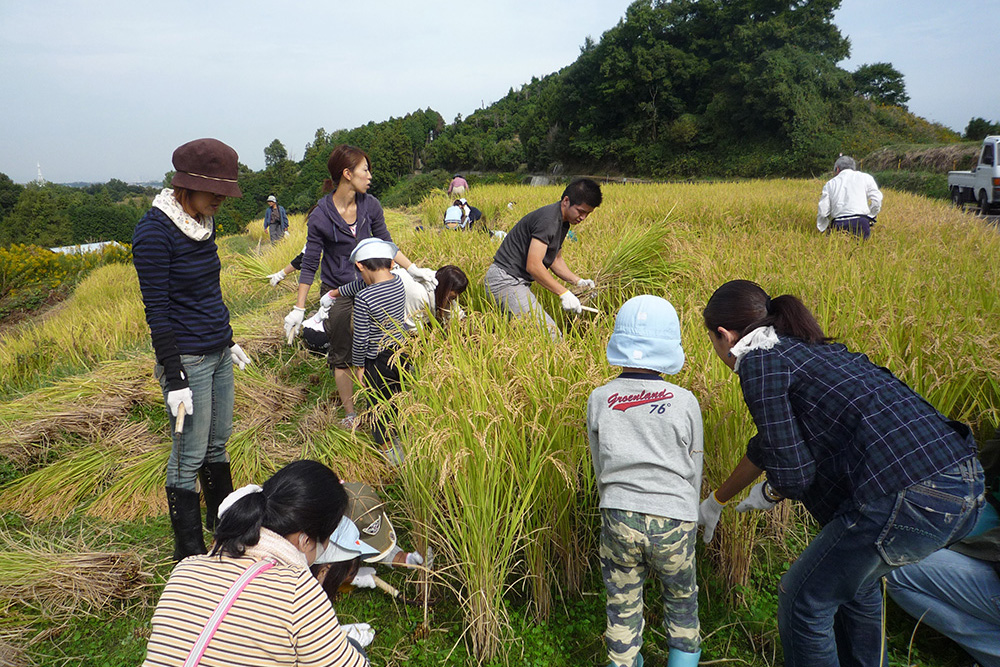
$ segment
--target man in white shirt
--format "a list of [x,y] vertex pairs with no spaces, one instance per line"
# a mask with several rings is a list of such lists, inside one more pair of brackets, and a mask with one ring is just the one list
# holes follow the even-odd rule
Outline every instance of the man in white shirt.
[[824,232],[831,227],[836,230],[845,231],[868,238],[882,203],[882,194],[872,176],[856,170],[856,161],[848,156],[840,156],[834,164],[835,176],[824,185],[818,206],[817,227],[820,232]]

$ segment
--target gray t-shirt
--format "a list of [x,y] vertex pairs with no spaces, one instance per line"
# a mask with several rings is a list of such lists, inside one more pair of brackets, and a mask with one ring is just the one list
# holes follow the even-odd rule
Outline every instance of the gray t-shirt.
[[587,422],[591,454],[602,508],[626,510],[684,521],[697,521],[704,450],[702,417],[698,401],[692,392],[653,375],[625,371],[621,376],[594,390],[588,399]]
[[527,214],[514,226],[503,240],[494,257],[494,262],[508,274],[530,282],[534,280],[526,268],[528,253],[532,239],[538,239],[548,246],[543,259],[544,268],[549,268],[558,254],[569,228],[569,223],[563,220],[560,201],[537,209]]

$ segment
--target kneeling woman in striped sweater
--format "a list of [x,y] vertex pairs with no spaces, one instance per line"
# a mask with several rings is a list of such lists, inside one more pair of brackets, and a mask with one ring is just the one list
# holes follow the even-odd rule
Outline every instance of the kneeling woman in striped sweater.
[[347,637],[324,590],[308,568],[326,547],[347,506],[347,494],[336,473],[317,461],[295,461],[280,470],[261,486],[248,485],[229,495],[220,506],[216,542],[211,554],[187,558],[174,568],[154,611],[144,667],[181,667],[189,658],[202,665],[322,665],[330,667],[368,667],[365,653]]

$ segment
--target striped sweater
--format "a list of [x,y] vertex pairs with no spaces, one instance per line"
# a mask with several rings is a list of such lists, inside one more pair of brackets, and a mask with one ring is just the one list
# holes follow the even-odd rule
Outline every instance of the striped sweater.
[[347,640],[328,597],[309,570],[304,555],[285,539],[262,527],[260,543],[248,549],[245,557],[194,556],[183,560],[174,569],[158,603],[152,619],[152,630],[143,667],[181,667],[219,601],[248,566],[265,557],[274,558],[278,564],[256,576],[236,600],[209,643],[200,663],[201,667],[242,667],[286,665],[337,667],[365,667],[369,662]]
[[392,279],[368,285],[361,280],[350,283],[339,288],[340,295],[354,297],[353,314],[352,366],[364,366],[366,358],[375,359],[381,350],[391,347],[396,347],[405,337],[404,329],[406,301],[405,287],[398,276],[393,275]]
[[133,236],[133,261],[138,278],[157,361],[165,367],[170,390],[186,387],[188,382],[180,379],[180,355],[202,355],[233,345],[228,309],[223,301],[220,280],[221,267],[214,232],[205,241],[196,241],[184,235],[164,212],[154,207],[149,210],[136,226]]

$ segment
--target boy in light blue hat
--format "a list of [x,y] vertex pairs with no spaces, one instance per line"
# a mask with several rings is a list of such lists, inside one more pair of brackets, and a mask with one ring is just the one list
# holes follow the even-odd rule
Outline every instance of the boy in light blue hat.
[[602,523],[599,555],[607,593],[607,627],[605,638],[612,667],[642,667],[643,587],[648,572],[653,571],[661,580],[664,623],[669,645],[668,667],[696,667],[700,654],[700,631],[694,558],[703,455],[703,427],[699,403],[691,392],[662,378],[662,374],[677,374],[685,363],[678,318],[673,306],[662,298],[643,294],[627,301],[619,311],[607,349],[608,363],[622,367],[622,374],[592,392],[588,400],[587,421],[591,454],[600,497]]

